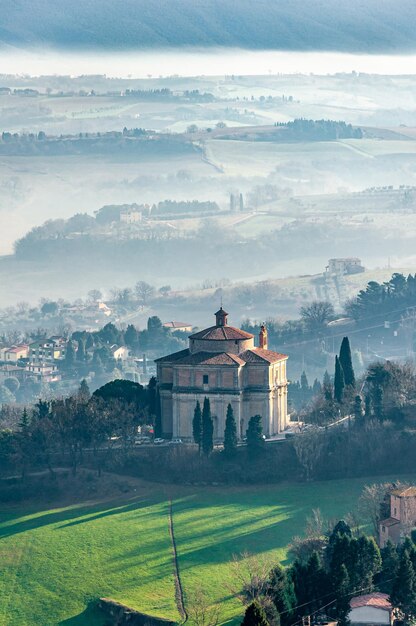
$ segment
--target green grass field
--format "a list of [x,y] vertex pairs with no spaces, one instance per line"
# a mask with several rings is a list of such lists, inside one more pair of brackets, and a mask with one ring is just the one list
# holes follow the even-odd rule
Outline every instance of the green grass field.
[[[0,626],[97,626],[105,623],[89,604],[97,597],[108,596],[143,611],[175,620],[179,619],[174,598],[172,551],[168,529],[168,492],[160,487],[138,483],[136,495],[129,499],[124,498],[105,503],[32,511],[20,507],[4,510],[0,515]],[[174,523],[180,570],[186,600],[200,584],[207,591],[212,602],[220,603],[222,623],[240,619],[242,607],[229,591],[232,569],[231,558],[246,551],[267,556],[284,562],[287,558],[287,546],[293,536],[302,533],[305,519],[313,508],[320,508],[326,518],[340,518],[354,507],[364,484],[374,481],[369,478],[318,483],[244,488],[172,488]]]

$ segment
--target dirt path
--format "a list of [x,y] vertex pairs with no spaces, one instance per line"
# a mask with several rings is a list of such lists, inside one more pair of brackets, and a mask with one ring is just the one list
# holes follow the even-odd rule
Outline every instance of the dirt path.
[[169,530],[171,539],[173,556],[175,592],[175,599],[178,611],[182,619],[182,623],[185,624],[188,619],[188,615],[185,606],[184,596],[179,567],[175,537],[174,532],[172,499],[169,499]]

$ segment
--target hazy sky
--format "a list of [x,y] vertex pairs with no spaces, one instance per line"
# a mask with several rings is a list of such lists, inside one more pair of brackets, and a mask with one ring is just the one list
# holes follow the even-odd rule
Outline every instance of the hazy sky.
[[416,55],[380,55],[309,52],[255,51],[223,48],[205,50],[188,48],[181,50],[176,49],[145,51],[115,52],[109,53],[88,51],[88,54],[50,50],[45,48],[28,51],[6,48],[0,55],[0,74],[64,74],[69,75],[92,74],[105,74],[109,76],[128,77],[164,76],[177,74],[189,76],[202,75],[290,73],[314,73],[321,74],[352,71],[383,74],[414,74],[416,70]]

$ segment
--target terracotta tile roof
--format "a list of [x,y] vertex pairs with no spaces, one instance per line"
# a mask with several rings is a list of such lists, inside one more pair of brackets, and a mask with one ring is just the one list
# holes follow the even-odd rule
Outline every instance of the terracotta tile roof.
[[416,496],[416,486],[406,487],[408,488],[397,489],[392,491],[391,494],[400,497],[412,497]]
[[386,519],[381,521],[380,524],[388,527],[393,526],[397,524],[400,524],[400,521],[392,517],[390,517]]
[[245,362],[250,363],[262,363],[265,361],[269,363],[274,363],[287,358],[287,355],[264,349],[260,348],[253,348],[246,351],[239,355]]
[[166,362],[168,363],[176,361],[186,356],[190,353],[189,349],[185,349],[175,353],[155,359],[155,362],[158,363]]
[[180,365],[193,365],[216,366],[221,365],[236,366],[245,365],[245,362],[237,355],[230,353],[197,352],[197,353],[190,354],[176,361],[175,364]]
[[254,337],[253,335],[237,328],[230,326],[212,326],[212,327],[205,329],[194,334],[190,336],[190,339],[198,339],[218,341],[219,340],[227,340],[250,339]]
[[392,606],[389,600],[388,594],[377,592],[375,592],[370,594],[359,596],[352,598],[350,602],[351,609],[369,606],[377,608],[388,611],[392,611]]

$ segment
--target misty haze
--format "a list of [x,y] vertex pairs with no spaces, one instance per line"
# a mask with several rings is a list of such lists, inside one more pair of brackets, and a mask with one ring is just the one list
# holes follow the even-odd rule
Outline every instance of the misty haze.
[[354,0],[343,4],[333,0],[233,0],[72,0],[1,0],[0,35],[0,626],[190,625],[195,626],[413,626],[416,614],[416,121],[416,8],[411,0]]

